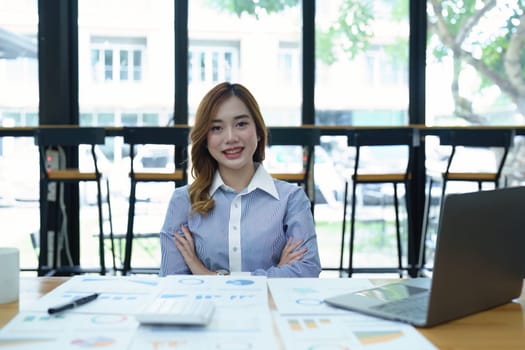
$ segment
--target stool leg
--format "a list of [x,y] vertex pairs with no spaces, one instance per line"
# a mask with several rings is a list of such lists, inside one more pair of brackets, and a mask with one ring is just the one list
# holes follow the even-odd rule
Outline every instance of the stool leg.
[[397,183],[393,182],[394,190],[394,207],[395,211],[396,231],[397,246],[398,260],[398,264],[399,274],[401,278],[402,276],[402,259],[401,240],[400,229],[399,210],[397,188]]
[[440,202],[440,208],[443,205],[446,191],[447,178],[443,178],[442,190]]
[[136,182],[133,178],[131,179],[130,190],[129,203],[128,220],[126,236],[125,245],[125,251],[123,271],[122,274],[125,275],[130,271],[131,267],[132,242],[133,240],[133,228],[135,209],[135,198],[136,186]]
[[426,257],[425,258],[426,246],[426,240],[429,222],[430,209],[431,205],[432,197],[432,188],[433,182],[432,178],[429,179],[428,196],[426,197],[425,204],[423,221],[422,230],[420,244],[420,249],[418,263],[418,271],[419,269],[418,275],[424,269]]
[[104,238],[103,219],[101,188],[100,177],[98,177],[96,183],[97,181],[97,201],[98,207],[99,229],[99,252],[100,266],[101,270],[99,274],[104,275],[106,274],[105,259]]
[[112,258],[113,271],[116,272],[116,261],[115,254],[114,235],[113,228],[112,213],[110,197],[110,192],[109,179],[106,178],[106,189],[108,208],[108,209],[109,231],[111,248]]
[[[414,219],[413,215],[412,200],[412,191],[411,184],[409,179],[405,179],[403,183],[405,191],[405,205],[406,209],[407,233],[406,250],[407,248],[407,264],[408,262],[408,253],[410,250],[408,241],[410,238],[408,237],[415,237],[415,233],[413,219]],[[408,266],[409,267],[416,272],[416,276],[418,271],[418,265],[417,267],[418,261],[414,262],[415,269],[413,265],[409,265],[405,266],[405,270]]]
[[347,203],[348,185],[348,181],[345,181],[344,193],[343,208],[343,215],[342,226],[341,239],[340,254],[339,271],[340,277],[342,277],[343,267],[344,244],[345,242],[346,221],[347,211]]
[[53,235],[53,242],[52,240],[53,248],[53,254],[52,259],[51,266],[53,270],[57,270],[58,268],[59,257],[60,253],[59,248],[61,248],[58,243],[59,241],[59,237],[61,234],[61,228],[59,223],[61,218],[60,207],[59,202],[63,192],[63,186],[60,182],[55,182],[56,186],[55,196],[54,215],[54,223],[55,225],[53,229],[54,234]]
[[39,258],[38,275],[41,276],[45,275],[45,269],[49,266],[48,255],[47,257],[48,247],[48,193],[48,183],[47,178],[43,177],[40,182],[40,202],[41,220],[39,238]]
[[349,277],[351,277],[353,272],[353,251],[354,245],[355,223],[356,200],[356,189],[357,183],[355,179],[353,179],[352,182],[352,206],[351,213],[350,232],[349,253],[348,276]]

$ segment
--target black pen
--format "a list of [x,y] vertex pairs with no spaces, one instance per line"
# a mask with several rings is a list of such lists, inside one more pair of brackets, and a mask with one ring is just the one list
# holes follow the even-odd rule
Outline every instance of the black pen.
[[53,314],[57,313],[83,305],[90,302],[94,300],[98,297],[99,293],[95,293],[84,297],[82,297],[71,302],[60,306],[52,307],[48,309],[48,314]]

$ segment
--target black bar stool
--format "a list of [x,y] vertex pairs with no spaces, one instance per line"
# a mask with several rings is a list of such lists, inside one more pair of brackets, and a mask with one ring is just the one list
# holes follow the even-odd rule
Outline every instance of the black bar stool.
[[[422,235],[420,248],[419,265],[419,269],[423,274],[426,267],[426,251],[429,225],[430,219],[430,208],[432,204],[432,189],[436,183],[441,183],[441,194],[439,208],[443,202],[443,199],[447,191],[447,184],[452,181],[457,182],[472,182],[477,183],[480,192],[483,188],[483,184],[487,183],[492,184],[492,188],[498,188],[500,185],[500,181],[504,165],[513,142],[515,131],[508,129],[463,129],[459,128],[453,130],[441,132],[439,135],[439,146],[449,146],[451,150],[447,160],[445,169],[440,173],[427,173],[427,180],[428,186],[424,212]],[[456,161],[459,153],[464,149],[484,149],[499,150],[500,154],[497,158],[495,166],[492,170],[488,170],[478,171],[474,169],[465,169],[455,170],[454,167],[460,161]],[[435,217],[439,217],[438,213]]]
[[314,195],[315,189],[312,170],[314,165],[314,156],[315,146],[320,145],[320,140],[321,134],[319,129],[307,126],[305,127],[273,127],[269,128],[268,146],[302,146],[303,150],[302,169],[298,172],[271,172],[270,175],[274,178],[297,184],[302,186],[310,199],[312,211],[314,210],[315,197]]
[[[411,148],[419,145],[419,131],[409,128],[394,128],[390,129],[362,128],[347,131],[347,145],[355,149],[354,171],[351,178],[352,182],[352,187],[350,229],[348,270],[348,278],[355,272],[364,272],[377,273],[398,272],[401,277],[403,272],[401,235],[399,213],[399,202],[397,186],[402,183],[405,188],[405,198],[407,217],[411,215],[410,199],[410,181],[412,177],[412,170],[410,152]],[[357,196],[357,184],[386,184],[393,184],[396,232],[397,254],[398,265],[396,269],[390,268],[354,268],[353,262],[354,250],[355,227]],[[362,169],[361,158],[362,147],[365,147],[372,153],[379,148],[389,147],[392,146],[402,146],[407,150],[406,167],[400,172],[376,173],[366,169]],[[345,242],[347,207],[347,185],[346,183],[343,211],[343,216],[339,270],[341,275],[345,271],[343,261]],[[410,231],[410,220],[408,219],[407,224]]]
[[[40,190],[41,218],[39,265],[38,269],[39,275],[48,274],[72,274],[90,272],[98,272],[103,275],[106,273],[104,238],[102,196],[101,180],[102,176],[98,166],[95,150],[96,145],[101,145],[105,143],[105,129],[92,127],[76,127],[68,128],[62,127],[36,128],[35,135],[35,143],[38,147],[40,159]],[[81,182],[95,182],[97,187],[98,224],[99,228],[98,241],[99,269],[85,269],[79,266],[64,266],[59,260],[60,254],[67,249],[63,242],[64,236],[68,234],[63,232],[66,219],[61,211],[61,203],[64,183],[74,183],[78,185]],[[77,167],[73,168],[65,167],[65,155],[64,147],[76,147],[87,144],[90,148],[93,170],[89,171],[83,171]],[[54,202],[54,214],[55,228],[51,227],[48,216],[50,200]],[[54,149],[58,167],[51,166],[52,156],[48,152]],[[113,237],[110,237],[113,257],[114,253]],[[55,191],[50,191],[50,184],[55,184]],[[54,236],[48,237],[48,232],[54,232]],[[111,211],[108,201],[108,210]],[[48,242],[51,237],[52,242]]]
[[[136,202],[136,187],[138,182],[172,182],[177,186],[182,186],[187,184],[187,152],[189,131],[189,127],[175,127],[126,127],[124,131],[124,143],[129,144],[130,148],[130,191],[129,200],[128,221],[125,242],[125,253],[122,274],[125,275],[132,272],[143,273],[158,273],[158,269],[144,268],[132,268],[131,264],[132,254],[132,244],[135,239],[160,237],[158,232],[148,233],[134,233],[135,206]],[[134,162],[136,154],[136,147],[140,145],[169,145],[174,147],[174,168],[163,172],[137,172],[135,168]]]

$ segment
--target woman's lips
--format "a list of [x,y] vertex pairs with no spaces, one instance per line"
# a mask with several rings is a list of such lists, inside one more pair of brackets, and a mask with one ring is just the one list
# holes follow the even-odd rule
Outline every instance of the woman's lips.
[[237,148],[235,148],[224,150],[223,153],[224,154],[226,158],[235,158],[239,156],[242,153],[243,149],[244,148],[239,147]]

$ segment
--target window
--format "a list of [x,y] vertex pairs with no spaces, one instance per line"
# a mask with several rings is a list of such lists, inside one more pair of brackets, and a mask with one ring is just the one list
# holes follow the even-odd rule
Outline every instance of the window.
[[408,125],[408,37],[409,31],[408,0],[394,1],[377,0],[364,2],[356,1],[333,0],[333,1],[316,1],[316,83],[315,90],[316,124],[333,125],[342,121],[356,125],[377,125],[382,122],[386,125]]
[[239,58],[239,54],[238,43],[203,42],[190,44],[189,55],[189,84],[213,84],[224,81],[232,81],[238,76]]
[[[135,126],[151,125],[158,126],[167,125],[173,114],[175,80],[174,67],[174,14],[174,0],[78,0],[79,98],[79,104],[81,115],[81,126]],[[126,232],[129,189],[129,148],[125,145],[122,137],[106,137],[106,144],[97,148],[103,152],[105,161],[101,166],[107,165],[103,171],[109,179],[114,232]],[[97,228],[80,225],[82,252],[89,251],[90,247],[98,244],[92,234]],[[86,191],[80,210],[82,216],[89,217],[93,215],[93,206],[83,204],[93,202],[91,194],[95,191]],[[98,261],[91,256],[84,254],[80,257],[82,266],[98,265]],[[162,220],[152,217],[151,213],[138,210],[136,214],[142,221],[146,217],[151,223]],[[153,197],[153,191],[142,194],[140,187],[136,193],[140,199]],[[160,215],[165,209],[153,210]],[[169,192],[164,190],[162,196]],[[149,261],[156,258],[145,258]],[[111,261],[107,254],[107,262]]]
[[80,126],[98,126],[113,125],[117,125],[115,122],[115,116],[111,113],[81,113],[80,118]]
[[120,80],[123,81],[128,80],[128,72],[129,68],[128,63],[128,51],[122,50],[119,51],[120,65]]
[[[39,92],[38,69],[38,47],[37,43],[38,21],[38,1],[0,0],[0,126],[7,127],[33,126],[38,125]],[[0,217],[3,234],[0,238],[0,246],[12,246],[20,249],[20,268],[25,269],[37,267],[37,256],[30,242],[30,234],[38,235],[40,222],[39,207],[39,163],[38,154],[32,137],[0,137]]]
[[525,61],[523,46],[523,31],[519,29],[523,22],[523,1],[498,1],[494,2],[466,1],[453,2],[445,1],[428,1],[428,30],[426,72],[426,125],[522,125],[525,121],[525,109],[523,87],[523,68]]
[[301,121],[301,72],[300,48],[302,44],[302,26],[301,7],[302,1],[224,1],[190,0],[188,6],[189,64],[189,84],[188,89],[189,125],[193,123],[193,115],[204,94],[218,82],[229,81],[243,84],[254,94],[264,114],[266,124],[271,126],[280,125],[299,125]]
[[135,113],[123,113],[122,116],[122,125],[127,126],[137,126],[138,124],[138,115]]
[[365,82],[371,86],[375,86],[388,85],[393,86],[406,85],[407,81],[404,79],[406,76],[406,71],[397,65],[395,61],[390,60],[383,47],[379,47],[375,49],[371,49],[365,54],[366,70],[366,75]]
[[143,56],[146,49],[146,38],[117,38],[91,37],[91,62],[92,78],[94,82],[112,81],[116,80],[121,82],[132,81],[138,82],[142,80],[143,73]]
[[11,112],[5,111],[0,116],[0,120],[2,120],[4,126],[38,126],[38,113],[29,113]]
[[288,85],[297,86],[300,84],[300,80],[301,64],[299,53],[298,43],[294,43],[280,42],[279,47],[278,68],[279,76],[283,83]]
[[104,80],[112,80],[113,78],[113,52],[110,50],[105,50],[103,51],[104,57]]
[[138,81],[142,80],[142,51],[138,50],[133,50],[133,61],[132,65],[133,69],[133,80]]

